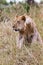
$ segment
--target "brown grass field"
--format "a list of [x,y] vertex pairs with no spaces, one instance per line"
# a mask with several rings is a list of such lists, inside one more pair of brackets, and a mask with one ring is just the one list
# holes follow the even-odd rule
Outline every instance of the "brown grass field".
[[12,5],[13,6],[9,7],[4,8],[4,9],[0,14],[0,65],[43,65],[43,45],[40,44],[36,42],[32,44],[31,45],[30,47],[26,45],[23,46],[22,49],[17,49],[16,44],[16,35],[17,37],[18,33],[14,32],[12,28],[12,24],[14,23],[14,17],[17,15],[27,14],[28,15],[34,20],[37,26],[39,32],[42,38],[43,41],[43,4],[41,5],[39,5],[39,7],[34,6],[30,7],[30,9],[28,13],[26,11],[23,7],[22,4],[14,5],[16,4]]

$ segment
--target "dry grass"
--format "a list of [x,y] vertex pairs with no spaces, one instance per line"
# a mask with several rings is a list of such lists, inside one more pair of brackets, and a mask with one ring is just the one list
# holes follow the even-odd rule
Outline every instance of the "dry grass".
[[[13,7],[15,7],[17,8],[13,10],[11,7],[10,12],[7,12],[6,9],[8,8],[4,9],[4,10],[2,14],[1,13],[1,17],[3,17],[3,20],[1,20],[0,25],[0,65],[43,65],[43,46],[42,45],[37,43],[38,42],[31,44],[31,46],[30,47],[26,45],[25,47],[25,44],[22,48],[21,50],[20,48],[20,50],[16,48],[16,42],[15,37],[16,37],[18,33],[15,33],[12,28],[12,25],[14,21],[14,17],[16,14],[21,15],[25,13],[32,17],[37,25],[38,30],[40,33],[43,41],[43,6],[40,5],[39,8],[34,7],[30,7],[30,9],[28,13],[26,12],[22,6],[23,5],[19,5],[18,7],[13,5]],[[0,17],[0,19],[1,19],[1,18]]]

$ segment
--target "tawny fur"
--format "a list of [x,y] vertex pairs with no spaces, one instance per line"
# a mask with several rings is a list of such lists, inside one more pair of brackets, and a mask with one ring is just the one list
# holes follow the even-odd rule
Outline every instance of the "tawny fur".
[[22,15],[24,16],[16,16],[14,26],[13,24],[13,28],[14,30],[19,32],[19,33],[16,40],[17,44],[17,47],[20,48],[22,47],[23,43],[25,43],[25,41],[26,41],[31,44],[32,43],[36,42],[37,41],[40,43],[42,43],[42,40],[38,31],[35,23],[30,17],[26,15],[27,16]]

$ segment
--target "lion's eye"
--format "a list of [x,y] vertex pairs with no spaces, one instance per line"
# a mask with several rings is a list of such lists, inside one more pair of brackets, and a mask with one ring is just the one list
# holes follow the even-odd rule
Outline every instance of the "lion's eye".
[[33,38],[33,35],[31,35],[31,38]]
[[20,24],[20,21],[18,21],[16,22]]

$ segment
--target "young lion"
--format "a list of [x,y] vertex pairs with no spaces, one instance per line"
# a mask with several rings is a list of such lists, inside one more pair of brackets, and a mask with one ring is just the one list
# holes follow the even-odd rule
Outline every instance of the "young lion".
[[14,30],[19,32],[19,34],[16,40],[17,40],[17,47],[20,48],[22,47],[23,43],[25,43],[26,40],[28,43],[32,43],[36,41],[40,42],[41,44],[42,42],[39,32],[38,34],[38,30],[37,30],[35,22],[28,16],[23,16],[25,15],[21,16],[17,16],[15,19],[15,22],[13,26],[13,28]]

